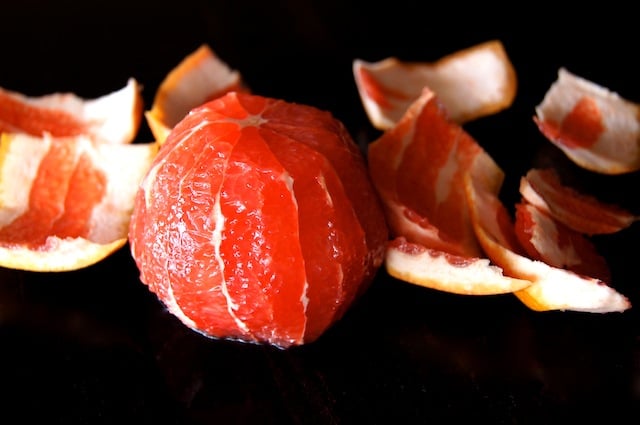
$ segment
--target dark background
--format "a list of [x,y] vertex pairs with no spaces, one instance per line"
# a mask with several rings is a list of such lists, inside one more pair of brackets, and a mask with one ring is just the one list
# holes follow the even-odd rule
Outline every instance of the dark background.
[[[94,266],[73,272],[49,274],[0,269],[0,423],[97,424],[123,423],[228,424],[394,424],[450,423],[455,420],[485,421],[495,424],[534,424],[579,421],[636,422],[640,417],[640,331],[637,307],[620,315],[530,311],[512,296],[464,297],[432,291],[390,279],[383,273],[342,320],[314,344],[289,350],[210,340],[188,330],[167,312],[141,283],[127,247]],[[350,70],[353,58],[375,61],[391,56],[414,61],[432,61],[456,50],[495,38],[503,42],[519,77],[518,95],[511,109],[469,124],[466,128],[490,153],[507,173],[503,196],[508,206],[517,197],[517,180],[529,167],[542,163],[554,165],[571,182],[606,201],[615,202],[639,214],[638,173],[621,176],[594,175],[576,167],[539,134],[531,118],[560,66],[640,102],[637,55],[639,37],[632,10],[609,2],[560,11],[555,4],[513,2],[505,5],[394,1],[376,6],[369,2],[317,1],[225,2],[185,0],[172,3],[118,0],[89,2],[24,0],[0,5],[0,86],[30,95],[69,91],[90,99],[121,88],[131,76],[142,82],[148,107],[161,80],[174,65],[205,41],[229,65],[239,70],[255,93],[310,104],[331,111],[346,124],[358,142],[364,145],[377,135],[366,119]],[[639,227],[635,225],[617,234],[595,238],[613,271],[613,286],[640,306],[637,272]],[[150,133],[143,123],[139,141],[150,141]]]

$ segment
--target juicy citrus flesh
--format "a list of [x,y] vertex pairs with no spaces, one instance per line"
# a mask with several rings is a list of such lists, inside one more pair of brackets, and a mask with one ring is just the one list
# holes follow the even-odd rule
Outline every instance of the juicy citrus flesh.
[[[364,161],[342,125],[329,114],[310,107],[262,97],[232,92],[195,109],[174,128],[163,145],[138,194],[129,232],[132,253],[141,271],[141,279],[187,325],[209,336],[286,347],[313,341],[345,313],[346,309],[370,282],[381,262],[387,236],[384,218],[376,202],[354,209],[355,200],[376,199],[366,173]],[[345,169],[345,164],[356,164],[356,168]],[[358,176],[352,182],[344,176]]]

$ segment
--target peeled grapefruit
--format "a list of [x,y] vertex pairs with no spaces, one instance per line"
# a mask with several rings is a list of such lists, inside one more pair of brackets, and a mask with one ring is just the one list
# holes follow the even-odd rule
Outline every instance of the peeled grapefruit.
[[283,348],[314,341],[344,314],[349,306],[367,287],[382,263],[388,232],[382,211],[368,176],[364,158],[343,125],[329,113],[309,106],[238,92],[232,92],[194,109],[172,129],[140,186],[130,224],[129,236],[131,251],[139,269],[142,282],[187,326],[213,338],[268,344]]

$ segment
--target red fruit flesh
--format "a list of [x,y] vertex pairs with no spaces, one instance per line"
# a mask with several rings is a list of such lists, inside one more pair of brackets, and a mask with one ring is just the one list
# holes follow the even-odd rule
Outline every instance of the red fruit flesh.
[[383,215],[367,175],[364,159],[340,122],[327,113],[314,108],[248,94],[231,93],[195,109],[176,126],[161,149],[138,194],[130,226],[131,251],[141,272],[141,279],[186,325],[211,337],[270,344],[284,348],[314,341],[344,314],[347,308],[368,285],[381,264],[388,235]]

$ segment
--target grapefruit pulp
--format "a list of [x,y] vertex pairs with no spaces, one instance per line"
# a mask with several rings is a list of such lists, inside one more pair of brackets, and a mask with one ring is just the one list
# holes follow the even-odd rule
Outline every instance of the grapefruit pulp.
[[364,158],[343,125],[329,113],[312,107],[239,92],[231,92],[193,110],[172,129],[140,186],[130,224],[129,238],[132,255],[140,271],[141,280],[185,325],[210,337],[268,344],[283,348],[314,341],[342,316],[353,301],[365,290],[382,263],[388,235],[385,219],[369,178]]

